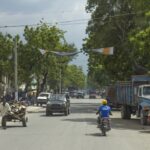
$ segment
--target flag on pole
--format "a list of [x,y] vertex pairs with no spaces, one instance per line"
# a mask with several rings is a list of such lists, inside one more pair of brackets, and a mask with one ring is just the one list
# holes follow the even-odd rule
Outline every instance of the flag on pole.
[[104,54],[105,55],[113,55],[114,49],[114,47],[107,47],[107,48],[93,49],[92,50],[92,51]]
[[50,51],[53,53],[59,56],[73,56],[79,53],[81,52],[60,52],[56,51],[58,52],[54,51]]
[[39,49],[40,52],[43,56],[46,52],[47,51],[43,49]]

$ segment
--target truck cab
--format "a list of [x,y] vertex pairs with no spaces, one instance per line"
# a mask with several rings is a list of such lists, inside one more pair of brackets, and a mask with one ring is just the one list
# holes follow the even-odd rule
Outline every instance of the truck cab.
[[150,99],[150,85],[149,84],[147,85],[140,85],[138,89],[138,96],[141,97]]
[[141,120],[141,124],[147,124],[147,120],[150,115],[150,84],[145,85],[147,84],[143,85],[140,85],[138,88],[138,99],[137,97],[138,101],[138,116],[140,116]]

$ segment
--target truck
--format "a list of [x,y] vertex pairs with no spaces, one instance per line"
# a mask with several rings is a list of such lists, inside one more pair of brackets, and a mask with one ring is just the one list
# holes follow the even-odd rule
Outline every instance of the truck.
[[117,105],[120,105],[121,107],[121,118],[124,119],[131,119],[131,115],[135,115],[140,118],[140,121],[142,125],[146,125],[150,123],[150,76],[148,75],[136,75],[132,76],[130,81],[120,81],[110,87],[111,91],[111,93],[108,89],[107,95],[110,99],[110,101]]

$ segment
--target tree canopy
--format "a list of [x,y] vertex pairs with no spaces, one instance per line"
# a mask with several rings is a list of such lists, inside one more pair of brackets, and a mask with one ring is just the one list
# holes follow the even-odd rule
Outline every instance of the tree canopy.
[[[88,24],[86,31],[88,35],[88,38],[84,39],[83,50],[89,54],[89,59],[88,63],[89,67],[89,76],[94,76],[93,78],[99,82],[99,84],[103,84],[102,78],[103,78],[105,74],[110,81],[125,80],[129,79],[132,74],[134,74],[133,69],[134,62],[141,63],[138,60],[137,55],[133,55],[136,50],[135,46],[131,42],[129,37],[132,35],[134,36],[139,31],[149,26],[149,20],[145,15],[150,8],[150,1],[148,0],[142,1],[144,0],[130,0],[132,1],[124,0],[105,0],[107,1],[99,0],[88,0],[87,3],[86,10],[91,13],[91,19]],[[111,46],[115,47],[114,48],[114,55],[110,56],[106,56],[91,52],[91,49],[107,47]],[[142,50],[145,51],[145,49]]]

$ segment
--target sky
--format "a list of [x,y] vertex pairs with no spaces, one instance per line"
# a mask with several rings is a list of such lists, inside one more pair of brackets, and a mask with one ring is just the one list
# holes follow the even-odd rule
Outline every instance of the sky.
[[[87,21],[83,21],[83,19],[89,19],[91,15],[86,13],[85,8],[87,0],[0,0],[0,26],[3,26],[8,25],[6,26],[15,25],[24,25],[37,24],[43,18],[44,22],[51,23],[55,24],[54,23],[58,22],[58,27],[63,30],[66,31],[65,37],[68,43],[74,43],[78,50],[80,50],[82,46],[83,40],[87,35],[85,33],[86,28],[87,24]],[[84,73],[87,74],[87,56],[86,56],[82,53],[80,53],[71,63],[71,64],[75,64],[79,66],[82,66]],[[23,31],[24,28],[19,27],[21,28],[2,28],[1,27],[0,32],[7,33],[12,33],[10,34],[15,35],[17,34],[22,35]],[[66,22],[67,21],[72,21],[74,22]],[[77,21],[73,21],[74,20],[79,20]],[[65,21],[65,23],[61,23],[64,22]]]

